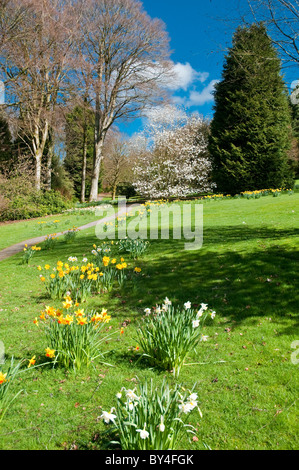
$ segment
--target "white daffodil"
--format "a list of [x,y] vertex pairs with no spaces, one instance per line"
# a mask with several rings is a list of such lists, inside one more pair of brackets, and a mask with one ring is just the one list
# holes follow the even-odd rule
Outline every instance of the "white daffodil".
[[200,321],[201,320],[195,320],[192,322],[193,328],[195,328],[199,327]]
[[195,401],[188,401],[187,404],[187,406],[188,404],[191,412],[194,408],[198,407],[197,406],[197,401],[193,400]]
[[210,313],[212,319],[214,319],[216,315],[216,312],[214,311],[212,311],[211,314]]
[[135,401],[135,403],[133,402],[129,402],[127,406],[128,406],[129,411],[132,411],[137,404]]
[[208,336],[202,335],[201,340],[201,341],[206,342],[208,338]]
[[191,309],[191,302],[189,301],[185,303],[184,302],[184,307],[187,311],[187,309]]
[[150,308],[146,308],[144,311],[145,314],[149,315],[151,313],[151,309]]
[[111,412],[115,410],[113,407],[110,411],[110,413],[104,411],[101,416],[101,417],[107,425],[108,423],[109,425],[110,421],[114,422],[116,415]]
[[201,318],[203,315],[203,311],[201,308],[197,313],[197,318]]
[[159,427],[160,432],[164,432],[165,430],[164,419],[162,415],[161,417],[161,421]]
[[88,259],[87,258],[83,258],[82,262],[86,263],[87,261],[88,263]]
[[164,301],[164,305],[170,306],[171,304],[172,306],[172,302],[166,297]]
[[183,413],[188,414],[193,409],[192,405],[189,404],[191,403],[186,402],[188,403],[181,403],[183,404],[179,405],[179,408]]
[[161,313],[161,309],[158,305],[155,309],[155,313],[160,314]]
[[121,399],[122,397],[122,392],[121,394],[120,392],[116,394],[117,399]]
[[196,393],[192,393],[189,397],[189,402],[196,401],[198,398],[198,394]]
[[143,430],[139,429],[138,428],[137,432],[140,432],[140,438],[143,439],[147,439],[149,436],[149,432],[148,432],[145,430],[146,426],[146,425],[145,423]]
[[126,390],[126,397],[133,401],[138,401],[139,399],[139,397],[133,392],[135,391],[128,389],[130,390]]
[[202,303],[201,305],[201,309],[204,311],[206,311],[208,307],[208,304],[206,304]]

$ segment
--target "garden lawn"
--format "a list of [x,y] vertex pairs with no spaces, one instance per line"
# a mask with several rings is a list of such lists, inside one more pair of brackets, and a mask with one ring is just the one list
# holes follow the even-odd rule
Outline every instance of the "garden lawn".
[[29,239],[66,231],[74,227],[78,227],[94,221],[98,219],[95,215],[94,211],[90,210],[79,210],[75,211],[70,211],[63,214],[58,214],[50,216],[21,221],[11,222],[0,222],[0,250]]
[[[297,278],[299,227],[299,194],[275,196],[269,196],[251,200],[241,199],[204,202],[204,246],[198,251],[184,251],[184,240],[159,240],[151,242],[150,248],[140,260],[134,261],[125,256],[130,269],[139,266],[142,270],[137,283],[126,285],[123,291],[116,289],[111,293],[90,298],[84,307],[100,309],[104,306],[112,316],[111,325],[117,336],[104,347],[109,353],[105,359],[110,365],[96,363],[95,367],[77,373],[47,366],[26,370],[13,385],[14,393],[23,390],[0,425],[0,449],[103,449],[107,443],[103,421],[98,419],[103,410],[108,411],[116,404],[115,394],[123,387],[134,389],[137,380],[152,379],[158,386],[166,375],[171,385],[175,383],[171,373],[149,367],[145,359],[131,349],[137,346],[135,328],[145,309],[161,303],[166,296],[175,304],[190,301],[194,307],[206,302],[217,314],[215,320],[204,328],[204,334],[209,336],[208,341],[200,344],[196,351],[191,351],[177,381],[187,388],[195,386],[203,418],[194,410],[187,420],[197,428],[197,440],[182,439],[179,449],[204,449],[204,443],[212,449],[298,449],[298,365],[291,363],[292,343],[299,339],[298,318],[298,282]],[[8,360],[13,356],[18,360],[36,355],[38,365],[45,362],[44,351],[47,345],[40,329],[33,324],[34,319],[46,305],[60,306],[60,302],[50,300],[39,278],[38,265],[55,265],[58,260],[66,262],[69,256],[86,257],[90,259],[93,243],[99,244],[93,228],[80,233],[72,244],[66,246],[61,238],[53,251],[42,250],[36,253],[29,266],[20,265],[21,254],[0,263],[0,338],[4,343]],[[118,333],[123,325],[125,329],[123,336]]]

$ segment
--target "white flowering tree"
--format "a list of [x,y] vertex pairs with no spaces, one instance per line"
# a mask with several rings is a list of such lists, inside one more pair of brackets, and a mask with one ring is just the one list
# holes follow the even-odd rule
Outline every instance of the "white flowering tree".
[[209,124],[196,114],[188,116],[186,112],[174,106],[167,105],[161,108],[156,108],[150,113],[148,123],[144,131],[136,136],[132,143],[133,151],[137,159],[134,169],[134,186],[138,194],[151,198],[181,197],[211,191],[215,185],[210,181],[211,165],[207,150],[208,140]]

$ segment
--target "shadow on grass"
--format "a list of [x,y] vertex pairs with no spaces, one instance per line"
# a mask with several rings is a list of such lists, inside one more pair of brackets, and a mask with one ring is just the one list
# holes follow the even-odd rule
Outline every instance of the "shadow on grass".
[[[110,351],[110,358],[113,358],[113,362],[119,366],[131,367],[133,369],[139,369],[140,371],[144,370],[149,371],[149,370],[154,371],[157,376],[162,375],[169,374],[169,376],[173,377],[171,371],[168,371],[157,365],[153,365],[149,358],[142,354],[132,354],[130,357],[127,352],[122,352],[118,350]],[[128,364],[129,361],[129,366]]]
[[[296,248],[296,238],[299,233],[298,229],[274,229],[270,227],[260,227],[254,228],[243,226],[221,226],[209,227],[204,230],[204,241],[202,249],[194,251],[185,251],[184,246],[185,240],[152,240],[149,250],[136,264],[142,266],[142,272],[137,286],[132,289],[129,282],[121,296],[125,301],[124,310],[137,318],[136,311],[143,313],[144,308],[161,303],[166,296],[174,301],[181,302],[191,301],[193,305],[207,303],[222,318],[228,317],[239,323],[260,316],[271,317],[275,315],[285,327],[285,334],[292,334],[294,326],[290,327],[290,319],[293,323],[298,317],[298,295],[297,266],[299,259],[299,252]],[[85,256],[91,259],[92,245],[99,242],[94,234],[81,232],[72,244],[67,245],[60,240],[51,255],[55,261],[59,259],[65,260],[70,256]],[[115,297],[113,292],[111,297]]]
[[[144,279],[143,304],[149,307],[162,302],[166,296],[174,301],[185,302],[190,300],[193,304],[208,303],[221,317],[230,317],[239,323],[250,317],[261,316],[277,316],[285,320],[298,318],[298,283],[297,269],[299,258],[299,252],[294,247],[294,238],[298,233],[296,229],[284,230],[253,229],[233,227],[219,227],[206,229],[203,249],[195,251],[184,251],[184,241],[160,241],[152,242],[152,257],[145,262],[146,275]],[[261,243],[246,245],[248,239],[255,239]],[[275,242],[269,248],[263,244],[263,240]],[[130,300],[136,305],[137,297],[131,293]],[[285,330],[287,334],[294,333],[291,327]],[[234,244],[244,242],[234,248]]]

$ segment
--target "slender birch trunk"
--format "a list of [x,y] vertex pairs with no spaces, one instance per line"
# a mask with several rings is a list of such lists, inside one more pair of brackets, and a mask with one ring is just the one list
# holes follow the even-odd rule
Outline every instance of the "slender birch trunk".
[[87,156],[87,127],[88,126],[84,125],[83,136],[83,153],[82,172],[81,192],[81,203],[84,203],[85,201],[86,180],[86,176]]

